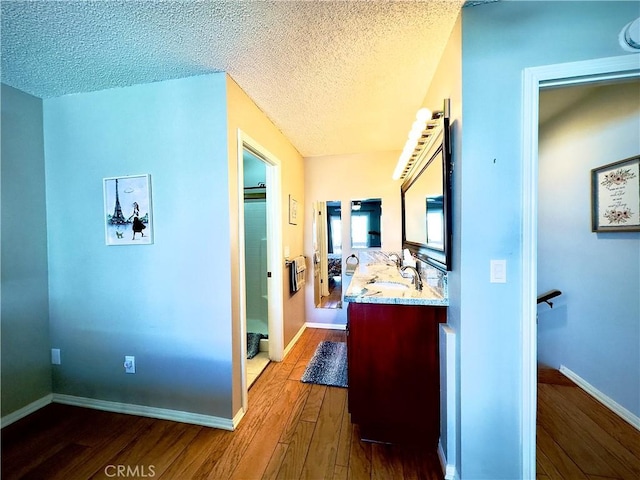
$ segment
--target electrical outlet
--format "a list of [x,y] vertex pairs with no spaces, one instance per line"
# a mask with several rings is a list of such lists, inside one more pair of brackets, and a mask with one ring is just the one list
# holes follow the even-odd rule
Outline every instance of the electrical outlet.
[[136,373],[135,364],[135,356],[125,356],[124,366],[125,370],[125,373],[130,374],[134,374]]
[[52,348],[51,351],[51,363],[54,365],[60,365],[61,363],[61,358],[60,349]]

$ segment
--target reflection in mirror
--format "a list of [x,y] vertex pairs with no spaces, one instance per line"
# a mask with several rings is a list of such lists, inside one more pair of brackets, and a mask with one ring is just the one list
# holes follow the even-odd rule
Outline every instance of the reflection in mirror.
[[440,149],[437,154],[405,191],[404,196],[405,226],[405,235],[406,241],[427,245],[432,248],[443,249],[443,168],[442,153]]
[[427,213],[426,217],[427,229],[427,245],[435,249],[442,251],[444,250],[444,198],[442,194],[429,197],[426,198],[427,206]]
[[381,199],[377,199],[373,199],[355,200],[351,202],[351,234],[352,248],[381,248]]
[[341,201],[329,201],[325,202],[319,201],[314,204],[313,236],[314,240],[314,301],[317,308],[342,308],[342,240]]

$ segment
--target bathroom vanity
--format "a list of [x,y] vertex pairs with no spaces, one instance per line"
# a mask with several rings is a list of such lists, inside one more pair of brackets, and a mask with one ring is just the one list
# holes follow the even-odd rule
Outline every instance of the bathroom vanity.
[[[403,263],[408,266],[400,269],[400,255],[371,251],[359,255],[359,264],[344,298],[348,302],[347,339],[348,365],[348,405],[352,422],[359,425],[362,439],[390,443],[420,443],[436,448],[440,434],[440,389],[439,340],[440,324],[447,321],[448,292],[446,271],[451,269],[452,218],[451,213],[452,174],[450,128],[450,102],[445,98],[442,112],[434,112],[412,154],[404,165],[400,164],[399,175],[401,179]],[[417,277],[405,278],[403,273],[412,273]],[[412,268],[417,265],[420,275]]]
[[360,263],[344,299],[349,302],[347,331],[348,373],[348,406],[352,422],[359,425],[362,440],[390,443],[420,443],[435,447],[439,437],[440,398],[439,379],[439,324],[446,322],[447,299],[446,294],[446,276],[436,273],[430,278],[425,278],[422,290],[417,290],[411,279],[403,278],[395,264],[376,263],[363,265]]

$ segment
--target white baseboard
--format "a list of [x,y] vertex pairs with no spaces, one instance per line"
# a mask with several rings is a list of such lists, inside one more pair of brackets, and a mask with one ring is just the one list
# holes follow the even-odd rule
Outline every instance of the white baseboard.
[[307,322],[306,325],[308,328],[323,329],[344,330],[346,330],[346,325],[342,324],[322,323],[315,323]]
[[307,327],[306,323],[302,325],[302,326],[291,341],[289,343],[284,350],[283,355],[283,359],[285,358],[298,341]]
[[639,417],[622,406],[590,384],[574,372],[563,365],[562,364],[558,370],[562,373],[593,397],[635,428],[640,430],[640,417]]
[[438,443],[438,451],[437,451],[444,477],[445,480],[461,480],[457,473],[455,465],[447,464],[442,445],[440,441]]
[[241,408],[237,414],[236,414],[232,420],[233,428],[233,430],[235,430],[244,416],[246,412],[245,411],[245,410]]
[[49,394],[25,406],[20,409],[5,416],[0,419],[0,428],[3,428],[21,419],[51,403],[52,403],[53,394]]
[[53,402],[99,410],[167,420],[198,425],[233,431],[235,418],[229,419],[207,415],[168,409],[116,402],[74,396],[61,394],[53,394]]
[[297,342],[307,328],[327,329],[344,330],[346,329],[346,325],[332,324],[318,323],[306,322],[300,329],[292,340],[288,344],[284,351],[283,358],[284,359]]

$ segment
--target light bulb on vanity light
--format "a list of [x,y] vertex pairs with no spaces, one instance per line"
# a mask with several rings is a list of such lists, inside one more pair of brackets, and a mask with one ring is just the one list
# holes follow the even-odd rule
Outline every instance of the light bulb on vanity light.
[[416,131],[422,133],[426,127],[427,123],[428,122],[424,121],[416,120],[412,125],[411,132]]
[[396,167],[392,176],[393,180],[398,180],[401,176],[404,170],[404,169],[412,155],[422,134],[426,127],[427,121],[432,118],[432,111],[423,107],[418,110],[416,114],[416,119],[413,123],[403,150],[400,156]]
[[399,158],[397,165],[392,176],[393,180],[398,180],[401,176],[411,156],[412,151],[408,151],[406,146]]
[[407,144],[411,144],[412,148],[415,148],[415,146],[420,138],[422,134],[422,130],[418,131],[419,130],[413,130],[413,129],[409,132]]
[[423,122],[425,123],[432,118],[432,111],[427,108],[423,107],[417,111],[416,116],[417,121]]
[[409,159],[413,153],[413,152],[415,148],[415,143],[411,142],[408,139],[403,149],[402,154],[403,157],[406,157],[406,159]]

